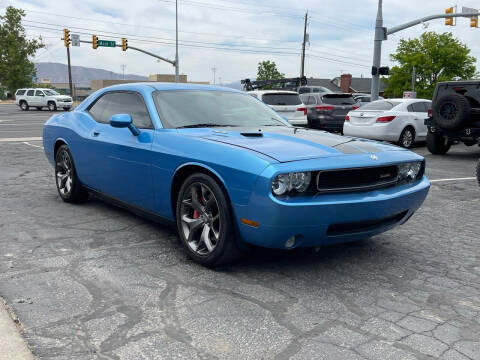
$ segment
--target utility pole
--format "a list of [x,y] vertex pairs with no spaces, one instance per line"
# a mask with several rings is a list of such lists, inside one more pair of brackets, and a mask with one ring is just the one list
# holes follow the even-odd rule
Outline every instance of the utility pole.
[[307,32],[306,33],[307,26],[308,10],[305,15],[304,24],[303,42],[302,45],[301,64],[301,68],[300,77],[303,77],[304,75],[305,63],[305,51]]
[[412,88],[412,94],[415,90],[416,74],[416,70],[415,66],[413,66],[412,73],[412,84],[411,82],[412,86],[411,86]]
[[375,30],[374,43],[373,63],[372,70],[371,95],[371,100],[373,101],[378,99],[379,91],[379,84],[380,76],[379,71],[381,60],[381,46],[385,36],[383,25],[383,19],[382,0],[378,0],[378,5]]
[[217,68],[215,67],[212,68],[214,80],[213,83],[215,86],[216,82],[216,72]]
[[70,33],[69,29],[65,28],[63,31],[64,33],[64,37],[63,37],[65,48],[66,46],[67,54],[68,72],[69,82],[70,96],[71,96],[73,100],[75,100],[73,90],[72,78],[71,73],[71,69],[70,52],[69,48],[71,43]]
[[123,80],[125,80],[125,70],[126,66],[125,64],[121,64],[120,66],[122,70],[123,74]]
[[176,46],[175,65],[175,82],[178,83],[179,81],[179,66],[178,47],[178,0],[176,0],[175,5],[176,3]]

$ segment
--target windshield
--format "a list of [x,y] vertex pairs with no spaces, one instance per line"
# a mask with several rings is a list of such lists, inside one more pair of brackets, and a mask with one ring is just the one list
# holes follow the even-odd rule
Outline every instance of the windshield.
[[377,100],[379,101],[370,102],[360,108],[363,110],[389,110],[396,106],[400,104],[401,103],[397,101]]
[[160,117],[165,128],[194,127],[233,126],[253,127],[262,126],[290,126],[276,112],[258,100],[247,94],[241,93],[222,91],[198,90],[176,90],[174,91],[158,91],[153,94],[154,100]]
[[44,90],[44,94],[45,93],[49,96],[60,95],[59,93],[53,90]]
[[352,96],[338,95],[334,95],[332,96],[328,95],[322,97],[322,102],[326,104],[335,105],[351,105],[355,104],[355,102]]
[[262,101],[269,105],[299,105],[303,103],[300,99],[299,95],[295,93],[267,93],[262,95]]

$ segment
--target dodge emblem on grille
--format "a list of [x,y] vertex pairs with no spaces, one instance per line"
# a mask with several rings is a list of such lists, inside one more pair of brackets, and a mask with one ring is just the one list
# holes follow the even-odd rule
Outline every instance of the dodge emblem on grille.
[[377,156],[373,154],[371,154],[370,157],[372,160],[379,160],[378,156]]

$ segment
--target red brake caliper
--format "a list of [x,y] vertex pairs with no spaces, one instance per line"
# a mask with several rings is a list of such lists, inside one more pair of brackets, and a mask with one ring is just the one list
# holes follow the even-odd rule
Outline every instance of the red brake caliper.
[[[193,216],[193,219],[199,218],[200,217],[200,213],[196,210],[194,210],[193,214],[192,218]],[[204,204],[204,200],[201,196],[199,199],[199,201],[203,206]]]

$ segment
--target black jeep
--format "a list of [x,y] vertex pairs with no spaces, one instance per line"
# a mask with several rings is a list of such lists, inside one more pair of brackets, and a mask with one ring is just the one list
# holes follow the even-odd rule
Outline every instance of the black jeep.
[[446,154],[453,142],[462,142],[468,146],[478,144],[480,140],[480,80],[470,80],[466,81],[455,81],[441,82],[437,83],[434,93],[432,103],[432,111],[428,119],[425,120],[428,130],[426,142],[428,150],[433,154]]

